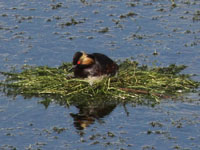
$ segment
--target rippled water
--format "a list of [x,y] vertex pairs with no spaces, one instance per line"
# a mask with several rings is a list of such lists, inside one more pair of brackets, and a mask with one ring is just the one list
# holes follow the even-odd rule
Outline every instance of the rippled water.
[[[77,51],[83,50],[90,53],[95,52],[100,52],[105,54],[114,59],[125,59],[129,57],[133,57],[142,64],[166,66],[173,63],[182,64],[189,66],[183,73],[198,74],[192,78],[199,81],[200,53],[200,2],[197,0],[176,0],[176,7],[171,7],[171,1],[167,0],[131,0],[127,1],[115,0],[49,0],[45,1],[33,0],[25,0],[5,1],[0,1],[0,71],[6,71],[14,69],[18,69],[24,64],[58,66],[63,62],[67,62],[71,61],[73,54]],[[144,150],[155,149],[170,150],[168,149],[195,150],[200,149],[200,110],[199,93],[190,93],[184,96],[185,101],[176,101],[169,99],[154,107],[146,106],[137,106],[129,104],[120,105],[110,104],[99,104],[96,106],[90,105],[67,107],[52,103],[47,109],[40,103],[41,99],[36,98],[26,99],[20,96],[13,97],[8,97],[1,93],[0,104],[0,149],[83,149],[126,149],[130,150],[135,149],[140,149]],[[81,117],[86,117],[86,122],[83,122]]]

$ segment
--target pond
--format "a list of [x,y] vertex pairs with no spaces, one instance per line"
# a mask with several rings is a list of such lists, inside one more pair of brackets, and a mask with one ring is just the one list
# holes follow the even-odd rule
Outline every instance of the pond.
[[[33,66],[46,66],[55,67],[59,66],[64,62],[71,62],[75,52],[84,50],[89,53],[97,52],[105,54],[115,60],[123,60],[127,58],[131,58],[137,61],[141,64],[146,64],[149,66],[167,66],[171,64],[185,65],[189,66],[181,73],[191,74],[194,80],[200,81],[200,27],[200,0],[176,0],[174,6],[170,0],[129,0],[125,1],[119,0],[50,0],[43,1],[35,0],[25,0],[5,1],[0,1],[0,71],[20,71],[22,66],[26,64]],[[117,104],[106,101],[94,103],[70,106],[56,103],[52,98],[49,105],[42,103],[44,99],[33,97],[24,97],[20,95],[10,96],[1,91],[0,104],[0,149],[5,150],[14,150],[18,149],[39,150],[71,149],[78,150],[83,149],[128,150],[151,150],[155,149],[170,150],[168,149],[195,150],[200,149],[200,96],[199,88],[196,92],[188,93],[177,99],[164,99],[161,103],[154,106],[139,105],[132,103]],[[0,80],[4,80],[4,76],[0,76]]]

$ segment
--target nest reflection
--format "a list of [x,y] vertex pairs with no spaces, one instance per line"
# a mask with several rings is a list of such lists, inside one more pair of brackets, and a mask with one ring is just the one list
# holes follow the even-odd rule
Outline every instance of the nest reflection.
[[90,126],[92,124],[97,120],[101,120],[99,119],[103,118],[108,115],[114,110],[117,105],[118,104],[111,102],[107,101],[98,101],[96,102],[92,101],[94,102],[89,104],[85,103],[80,105],[75,106],[79,109],[79,112],[75,114],[76,113],[72,113],[70,114],[71,116],[74,120],[74,125],[76,129],[81,130],[85,129],[85,128]]

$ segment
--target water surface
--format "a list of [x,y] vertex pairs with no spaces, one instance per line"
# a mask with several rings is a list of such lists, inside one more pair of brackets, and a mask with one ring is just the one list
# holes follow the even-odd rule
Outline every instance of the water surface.
[[[73,54],[77,51],[83,50],[89,53],[98,52],[103,53],[114,59],[125,59],[131,57],[143,64],[165,66],[173,63],[182,64],[189,66],[183,73],[196,74],[193,79],[200,81],[199,73],[200,57],[200,31],[199,26],[200,22],[200,2],[197,0],[176,0],[176,7],[172,7],[170,0],[158,0],[154,1],[140,0],[131,0],[127,1],[115,0],[90,0],[86,1],[70,0],[50,0],[46,1],[32,0],[17,0],[13,1],[0,1],[0,71],[20,70],[24,64],[35,65],[47,65],[53,67],[61,65],[62,63],[71,61]],[[173,100],[169,99],[163,101],[155,107],[131,104],[123,104],[119,105],[103,103],[96,106],[92,105],[74,106],[68,107],[54,103],[51,103],[47,109],[39,102],[43,99],[37,98],[25,98],[19,95],[13,98],[1,93],[0,102],[0,149],[4,150],[17,149],[78,149],[109,149],[118,150],[127,149],[127,150],[138,149],[144,150],[155,149],[170,150],[168,149],[195,150],[200,149],[200,111],[199,92],[195,93],[189,93],[183,97],[184,101]],[[86,122],[81,122],[81,117],[85,118]]]

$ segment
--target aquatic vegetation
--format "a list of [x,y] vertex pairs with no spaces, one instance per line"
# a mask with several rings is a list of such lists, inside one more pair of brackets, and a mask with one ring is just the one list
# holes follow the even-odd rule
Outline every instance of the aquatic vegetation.
[[51,8],[53,9],[57,9],[61,7],[62,7],[63,4],[62,3],[58,3],[56,4],[51,4]]
[[0,83],[1,90],[9,96],[22,95],[26,98],[33,97],[31,96],[40,97],[46,99],[42,102],[47,105],[53,100],[57,101],[58,103],[70,105],[82,101],[88,101],[105,99],[110,100],[115,100],[121,102],[152,103],[158,103],[161,101],[159,100],[175,97],[186,92],[190,92],[191,91],[199,86],[199,82],[191,80],[189,75],[179,73],[187,66],[180,65],[182,66],[171,65],[167,67],[157,67],[151,68],[147,66],[139,66],[137,62],[128,60],[119,63],[119,71],[117,76],[100,78],[94,80],[90,79],[84,79],[74,78],[72,72],[69,71],[72,65],[71,63],[65,63],[57,68],[53,68],[46,66],[33,67],[29,66],[24,66],[23,71],[19,73],[5,72],[0,73],[6,76],[5,80]]
[[123,19],[124,18],[136,16],[137,14],[131,11],[131,12],[126,13],[128,14],[123,14],[118,17],[121,19]]
[[107,27],[103,27],[105,28],[101,28],[98,32],[100,33],[104,33],[109,32],[109,28]]
[[86,19],[83,19],[78,21],[73,18],[71,18],[71,20],[67,22],[61,23],[60,26],[62,27],[75,25],[79,24],[84,23]]
[[199,21],[200,19],[200,11],[198,9],[198,12],[197,10],[193,16],[193,18],[192,18],[194,22],[197,21]]

